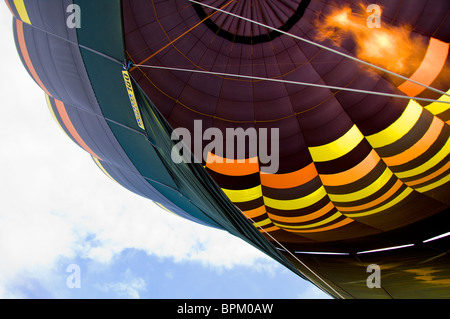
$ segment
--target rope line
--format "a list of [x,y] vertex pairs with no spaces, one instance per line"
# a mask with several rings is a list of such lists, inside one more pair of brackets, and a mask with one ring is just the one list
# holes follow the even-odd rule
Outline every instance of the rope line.
[[[281,247],[310,272],[315,276],[342,299],[346,299],[338,292],[328,283],[323,279],[303,262],[293,253],[275,238],[268,232],[264,229],[250,217],[248,216],[241,210],[241,213],[249,220],[254,224],[256,224],[259,229],[261,230],[274,241]],[[308,278],[309,277],[304,274],[303,273],[311,282],[312,280]]]
[[240,16],[240,15],[226,11],[220,8],[205,4],[195,0],[187,0],[193,3],[218,11],[257,25],[264,27],[271,30],[276,31],[293,38],[299,40],[344,57],[365,65],[404,80],[421,86],[438,93],[442,95],[450,96],[450,94],[440,90],[414,80],[399,74],[363,60],[345,53],[339,51],[326,46],[293,34],[254,20]]
[[185,72],[205,74],[215,75],[227,77],[249,79],[261,81],[265,81],[283,83],[288,84],[299,85],[329,89],[333,90],[346,91],[357,93],[369,94],[390,97],[394,98],[409,99],[407,100],[413,99],[419,101],[427,102],[432,103],[437,103],[450,104],[450,101],[416,97],[414,98],[404,95],[382,92],[358,89],[343,87],[314,83],[305,82],[288,80],[275,78],[267,78],[263,77],[246,75],[212,71],[208,71],[196,69],[191,69],[172,67],[164,66],[148,65],[134,64],[133,67],[139,67],[146,68],[167,70]]
[[[180,35],[165,45],[142,61],[137,64],[142,64],[146,62],[151,59],[165,49],[183,37],[196,28],[204,22],[210,18],[219,11],[214,11],[214,12],[210,14],[204,18],[196,24]],[[230,0],[223,6],[219,9],[221,10],[228,6],[230,4],[236,0]],[[130,71],[134,71],[132,70],[137,66],[130,68]]]

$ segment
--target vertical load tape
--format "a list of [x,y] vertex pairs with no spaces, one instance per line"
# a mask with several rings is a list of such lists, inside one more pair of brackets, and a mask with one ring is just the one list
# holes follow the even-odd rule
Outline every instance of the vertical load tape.
[[135,96],[130,76],[128,71],[124,70],[122,72],[127,91],[133,111],[138,125],[141,129],[145,130],[145,128],[139,108]]

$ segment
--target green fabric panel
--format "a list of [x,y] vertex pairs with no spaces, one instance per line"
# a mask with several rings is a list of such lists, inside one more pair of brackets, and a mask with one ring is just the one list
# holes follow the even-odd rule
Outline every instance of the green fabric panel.
[[138,131],[142,131],[138,126],[127,92],[122,74],[122,65],[114,62],[86,49],[81,49],[82,54],[90,79],[104,116],[110,120],[115,121]]
[[123,40],[121,0],[74,0],[74,4],[80,5],[81,15],[81,28],[77,29],[78,39],[80,44],[94,50],[114,58],[119,61],[124,61],[125,55],[124,41]]
[[172,177],[166,168],[160,160],[158,155],[152,145],[146,138],[146,137],[138,132],[134,131],[114,123],[108,123],[115,136],[121,145],[126,154],[133,163],[141,175],[145,178],[157,181],[172,188],[177,188],[177,186],[174,182]]
[[216,228],[224,230],[220,225],[219,225],[212,219],[193,204],[189,199],[184,196],[178,191],[174,189],[169,188],[153,181],[148,182],[164,196],[177,206],[182,208],[184,211],[192,216],[205,222]]

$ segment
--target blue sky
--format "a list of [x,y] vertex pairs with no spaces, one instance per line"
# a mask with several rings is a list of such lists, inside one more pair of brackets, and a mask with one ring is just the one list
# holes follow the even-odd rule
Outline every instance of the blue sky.
[[[0,1],[0,33],[2,72],[0,91],[0,144],[2,148],[0,166],[0,298],[286,298],[328,298],[326,294],[244,242],[224,232],[198,225],[165,212],[148,200],[131,193],[107,178],[95,165],[89,155],[69,140],[54,122],[46,106],[44,94],[27,74],[17,55],[12,36],[11,15],[4,2]],[[80,288],[69,288],[66,279],[74,273],[67,272],[67,267],[72,264],[79,265]]]

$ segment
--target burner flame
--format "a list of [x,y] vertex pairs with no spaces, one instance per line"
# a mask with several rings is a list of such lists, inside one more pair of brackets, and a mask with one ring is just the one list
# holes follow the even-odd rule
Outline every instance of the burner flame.
[[[368,11],[363,5],[359,5],[363,13],[354,12],[350,7],[342,7],[334,10],[324,18],[317,21],[316,25],[317,33],[316,40],[321,41],[328,39],[332,40],[336,46],[342,46],[343,41],[351,37],[356,43],[355,55],[360,59],[399,74],[406,75],[411,74],[419,66],[426,51],[426,46],[423,40],[418,36],[414,36],[409,26],[392,26],[385,22],[376,27],[371,22],[374,18],[375,13]],[[381,19],[381,7],[380,15],[375,18]]]

